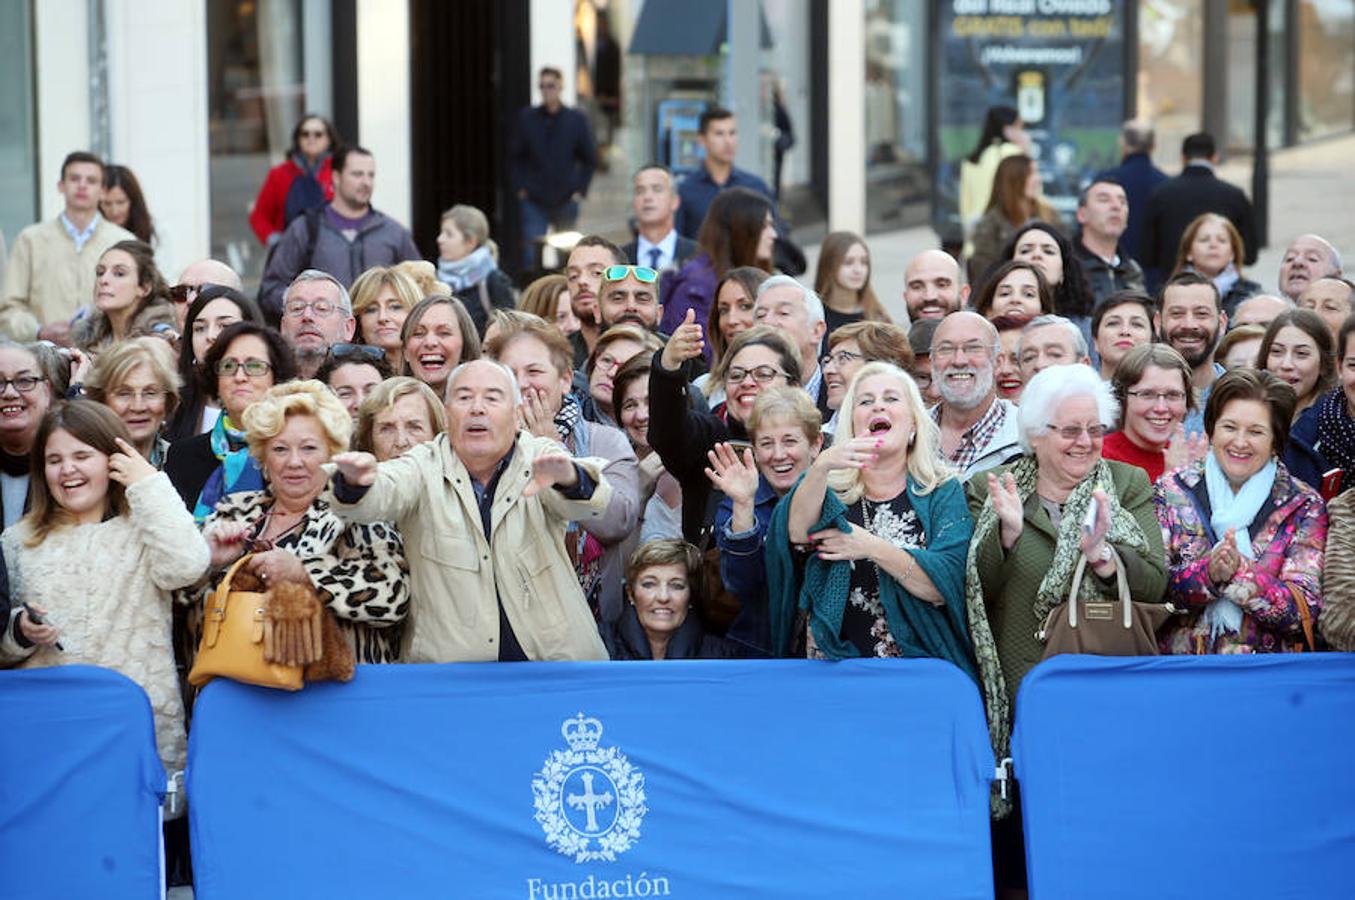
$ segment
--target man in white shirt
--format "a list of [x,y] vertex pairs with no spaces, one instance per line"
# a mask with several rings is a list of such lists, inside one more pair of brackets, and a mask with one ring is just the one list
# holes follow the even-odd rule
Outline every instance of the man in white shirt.
[[671,268],[676,269],[697,252],[698,246],[695,241],[681,236],[675,228],[675,218],[680,202],[670,170],[659,164],[650,164],[637,171],[633,180],[633,197],[632,206],[637,228],[637,238],[622,248],[631,263],[648,267],[660,272]]

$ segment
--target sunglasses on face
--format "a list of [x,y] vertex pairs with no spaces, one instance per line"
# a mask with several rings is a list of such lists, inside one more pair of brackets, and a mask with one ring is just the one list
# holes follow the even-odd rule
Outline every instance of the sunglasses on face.
[[214,286],[209,283],[203,283],[198,285],[178,284],[171,287],[169,291],[170,298],[174,303],[181,304],[190,302],[192,298],[205,289]]
[[649,267],[633,265],[614,265],[606,268],[603,273],[604,280],[609,282],[620,281],[633,274],[637,281],[647,284],[654,284],[659,276],[655,269]]
[[337,343],[331,346],[330,353],[335,360],[350,359],[362,359],[376,362],[385,358],[385,351],[378,347],[364,344],[352,343]]

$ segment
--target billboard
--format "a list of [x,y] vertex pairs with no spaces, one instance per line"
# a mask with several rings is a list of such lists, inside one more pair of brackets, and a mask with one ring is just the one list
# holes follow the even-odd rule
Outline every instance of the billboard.
[[935,227],[945,240],[959,240],[958,191],[960,161],[975,148],[988,107],[996,105],[1016,106],[1032,139],[1032,154],[1038,159],[1047,199],[1071,221],[1079,188],[1097,171],[1119,164],[1117,138],[1125,111],[1127,83],[1126,0],[941,0],[937,8],[936,136]]

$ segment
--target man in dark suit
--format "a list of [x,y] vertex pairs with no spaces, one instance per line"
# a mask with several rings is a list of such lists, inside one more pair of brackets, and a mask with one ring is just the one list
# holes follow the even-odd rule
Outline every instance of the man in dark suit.
[[1124,189],[1129,209],[1127,226],[1120,240],[1121,249],[1129,258],[1141,261],[1143,225],[1148,197],[1155,187],[1168,179],[1167,175],[1153,164],[1151,157],[1155,144],[1155,133],[1150,123],[1140,120],[1131,120],[1123,124],[1120,139],[1122,158],[1120,165],[1099,174],[1095,181],[1105,180],[1120,184]]
[[[1181,174],[1162,183],[1150,193],[1145,214],[1141,263],[1144,267],[1158,270],[1159,278],[1170,271],[1174,265],[1181,238],[1190,222],[1203,213],[1211,212],[1223,215],[1237,228],[1244,242],[1245,258],[1242,263],[1249,265],[1255,263],[1259,249],[1253,209],[1250,201],[1241,189],[1218,178],[1213,171],[1218,159],[1213,136],[1202,132],[1188,136],[1183,143],[1182,151],[1184,166]],[[1149,283],[1150,292],[1157,287]]]
[[699,249],[696,242],[679,234],[675,226],[675,216],[681,205],[671,171],[660,164],[649,164],[637,171],[633,179],[633,212],[637,226],[637,238],[621,248],[632,264],[646,266],[660,272],[670,269],[677,269]]

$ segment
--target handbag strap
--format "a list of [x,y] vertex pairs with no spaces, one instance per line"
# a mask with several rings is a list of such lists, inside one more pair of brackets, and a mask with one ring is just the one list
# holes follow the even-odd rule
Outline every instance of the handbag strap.
[[[1124,628],[1132,629],[1133,621],[1132,601],[1122,560],[1116,548],[1108,543],[1116,567],[1115,571],[1118,597],[1122,605]],[[1087,559],[1085,553],[1079,553],[1079,558],[1073,574],[1068,603],[1070,627],[1077,628],[1077,612],[1080,586],[1087,566]]]
[[1309,652],[1316,652],[1311,612],[1305,599],[1297,586],[1290,584],[1287,586],[1295,602]]

